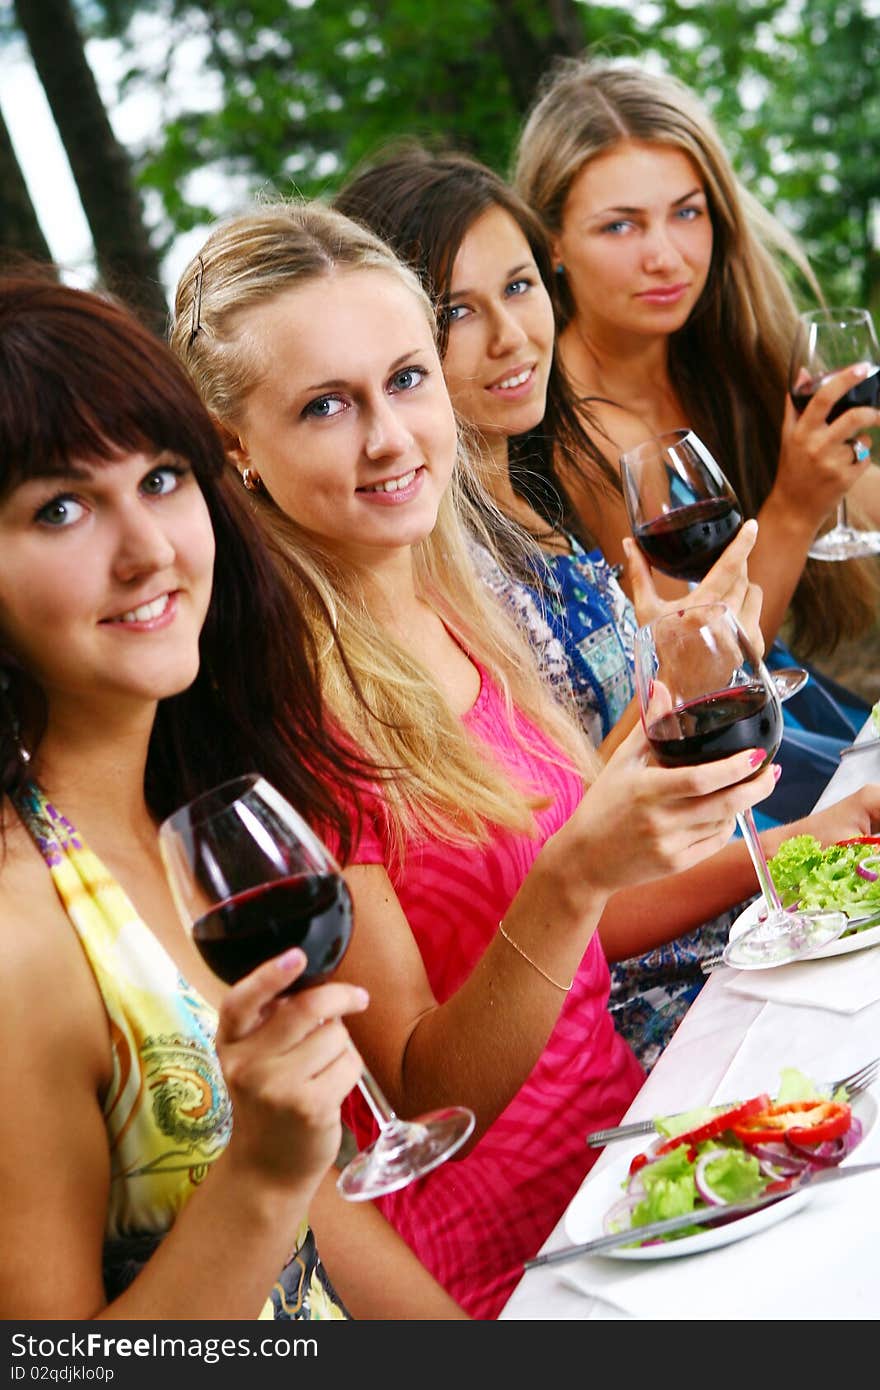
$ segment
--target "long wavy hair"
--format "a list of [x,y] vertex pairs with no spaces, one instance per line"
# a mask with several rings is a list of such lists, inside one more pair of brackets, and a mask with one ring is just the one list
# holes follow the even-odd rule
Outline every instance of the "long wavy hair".
[[[435,152],[409,139],[390,145],[354,175],[334,198],[334,206],[385,240],[418,275],[435,308],[438,320],[438,348],[444,357],[449,333],[448,312],[454,263],[464,238],[476,220],[489,209],[499,207],[513,219],[527,241],[542,281],[555,306],[555,281],[548,237],[540,220],[519,195],[492,170],[462,152]],[[571,505],[565,483],[568,473],[586,475],[595,487],[616,487],[616,475],[584,426],[585,411],[578,404],[554,346],[549,374],[544,418],[533,429],[509,440],[509,471],[514,488],[549,522],[574,533],[588,549],[595,543],[585,521]]]
[[[783,267],[791,266],[820,301],[821,289],[797,240],[753,198],[737,179],[713,121],[692,92],[672,76],[655,74],[635,65],[564,58],[549,70],[524,124],[515,153],[514,184],[552,236],[560,232],[571,185],[584,165],[626,139],[681,149],[697,168],[704,186],[714,234],[713,255],[705,288],[687,323],[669,339],[669,365],[672,382],[687,409],[690,423],[708,441],[751,516],[756,514],[772,489],[778,463],[790,357],[798,310]],[[831,565],[808,561],[791,605],[792,640],[806,651],[829,650],[838,640],[864,632],[874,619],[878,584],[873,566],[866,562]],[[563,275],[559,279],[560,328],[566,327],[575,309]]]
[[[428,672],[372,617],[357,578],[329,547],[303,529],[264,490],[250,495],[257,516],[298,568],[290,578],[321,651],[323,693],[341,725],[376,762],[398,769],[401,775],[384,789],[389,828],[400,851],[412,833],[422,830],[452,842],[483,841],[492,825],[528,830],[540,799],[533,790],[515,786],[486,756],[484,747],[452,712]],[[434,329],[433,310],[417,278],[380,239],[321,203],[270,203],[219,225],[181,275],[176,295],[170,342],[188,368],[205,403],[232,440],[238,434],[247,397],[260,379],[262,365],[248,350],[242,322],[250,309],[319,279],[360,271],[393,275],[414,294]],[[515,705],[555,739],[562,759],[590,774],[594,760],[573,719],[546,690],[524,639],[475,571],[469,536],[488,538],[473,499],[473,469],[458,459],[432,534],[413,548],[418,591],[501,688],[510,713]],[[330,645],[333,633],[339,635],[371,715],[353,696],[349,676]]]
[[[64,473],[75,460],[111,463],[126,453],[172,451],[190,462],[208,507],[217,543],[212,595],[200,639],[200,670],[189,689],[160,701],[148,751],[145,786],[147,803],[157,820],[209,787],[255,768],[273,782],[320,832],[332,834],[344,857],[351,845],[351,803],[358,807],[362,781],[375,773],[327,723],[321,698],[315,642],[227,470],[223,447],[212,420],[171,351],[112,299],[61,285],[35,270],[0,280],[0,503],[26,479]],[[31,773],[24,743],[33,757],[46,730],[47,708],[44,691],[4,639],[0,612],[0,806]],[[303,571],[298,586],[314,608],[321,599]],[[345,808],[333,794],[334,786],[345,792]]]

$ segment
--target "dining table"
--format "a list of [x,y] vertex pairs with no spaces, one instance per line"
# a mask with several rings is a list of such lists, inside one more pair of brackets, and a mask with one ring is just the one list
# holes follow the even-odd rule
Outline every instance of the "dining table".
[[[741,1218],[742,1234],[723,1245],[716,1226],[686,1241],[692,1253],[676,1253],[673,1241],[623,1253],[586,1255],[526,1270],[501,1313],[500,1320],[865,1319],[880,1316],[880,1171],[870,1172],[781,1202],[758,1216]],[[648,1119],[776,1091],[782,1068],[794,1067],[818,1082],[841,1078],[880,1054],[880,950],[867,948],[769,970],[737,971],[724,966],[713,970],[622,1120]],[[604,1212],[622,1190],[632,1156],[652,1142],[647,1136],[607,1144],[541,1249],[543,1254],[601,1233]],[[815,808],[829,806],[871,781],[880,784],[879,742],[842,759]],[[879,1082],[853,1108],[861,1113],[865,1136],[847,1162],[880,1162]],[[855,741],[858,746],[876,736],[868,720]]]

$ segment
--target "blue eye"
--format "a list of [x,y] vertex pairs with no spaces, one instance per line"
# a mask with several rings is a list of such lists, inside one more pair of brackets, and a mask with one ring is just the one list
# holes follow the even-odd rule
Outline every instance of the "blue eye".
[[345,408],[344,404],[338,397],[330,396],[325,396],[316,399],[305,407],[303,414],[312,418],[327,419],[335,417]]
[[677,210],[676,215],[679,219],[687,221],[693,221],[702,216],[704,211],[701,208],[693,206],[688,206]]
[[450,306],[443,310],[442,315],[443,319],[448,323],[453,323],[461,320],[472,312],[468,306],[462,304]]
[[525,294],[532,286],[532,282],[528,279],[525,278],[516,280],[507,285],[504,293],[508,296],[513,296]]
[[604,225],[601,230],[610,234],[615,235],[624,230],[630,228],[633,224],[627,219],[621,219]]
[[426,370],[416,367],[409,367],[397,372],[391,379],[390,385],[392,390],[399,391],[409,391],[420,385],[427,375]]
[[72,525],[84,515],[85,509],[82,504],[72,496],[64,494],[52,499],[38,510],[35,518],[37,522],[54,529],[59,529]]

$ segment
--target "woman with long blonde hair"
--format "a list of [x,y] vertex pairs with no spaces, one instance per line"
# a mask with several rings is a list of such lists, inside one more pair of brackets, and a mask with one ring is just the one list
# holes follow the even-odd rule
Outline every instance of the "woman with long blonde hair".
[[824,420],[833,403],[865,373],[862,363],[826,382],[800,417],[787,397],[788,367],[798,312],[784,266],[792,266],[816,297],[820,289],[796,240],[740,185],[711,118],[693,93],[676,79],[632,64],[567,59],[552,69],[524,125],[515,155],[515,186],[541,218],[552,240],[559,305],[560,348],[564,364],[599,428],[591,431],[608,464],[604,491],[570,480],[574,499],[611,560],[622,556],[621,539],[629,530],[616,471],[619,452],[649,436],[688,425],[705,439],[760,529],[749,572],[764,591],[763,627],[768,646],[789,614],[795,648],[809,655],[866,630],[874,618],[877,589],[874,561],[828,564],[806,559],[809,546],[842,495],[876,524],[880,514],[880,473],[867,462],[866,441],[855,437],[880,424],[880,411],[868,408],[852,409],[829,426]]
[[[366,983],[372,1001],[354,1037],[398,1114],[418,1113],[453,1102],[471,1106],[477,1118],[473,1147],[413,1186],[382,1200],[382,1209],[442,1284],[472,1315],[494,1317],[591,1165],[583,1133],[621,1113],[640,1084],[642,1071],[607,1014],[609,972],[595,927],[604,913],[614,919],[624,952],[673,936],[690,924],[637,885],[677,870],[700,897],[701,919],[719,898],[718,869],[702,862],[730,838],[733,811],[769,795],[775,776],[753,749],[708,767],[671,770],[653,765],[641,727],[636,727],[601,771],[573,720],[542,683],[526,643],[475,572],[462,512],[458,435],[436,348],[434,312],[416,277],[376,237],[319,203],[258,208],[218,226],[184,272],[177,290],[172,340],[225,434],[229,454],[260,518],[324,597],[319,608],[290,576],[323,651],[323,695],[341,730],[376,763],[394,770],[393,782],[379,779],[345,872],[355,905],[355,932],[341,971]],[[725,892],[742,899],[754,885],[742,846],[721,852],[732,861]],[[342,642],[369,713],[352,698],[349,674],[335,658],[327,616]],[[835,823],[870,823],[866,798],[836,813]],[[372,1119],[356,1101],[349,1114],[361,1142],[372,1132]]]

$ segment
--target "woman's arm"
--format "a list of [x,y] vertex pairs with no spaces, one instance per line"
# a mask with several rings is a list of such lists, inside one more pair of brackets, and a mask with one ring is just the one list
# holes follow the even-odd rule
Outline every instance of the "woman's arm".
[[498,930],[469,976],[442,1005],[434,997],[415,940],[385,870],[377,865],[354,866],[345,872],[354,899],[356,928],[340,971],[367,984],[372,1006],[352,1024],[352,1034],[398,1114],[407,1116],[456,1102],[470,1107],[477,1116],[474,1144],[514,1096],[539,1057],[560,1013],[567,984],[573,977],[611,894],[622,888],[687,868],[719,849],[731,837],[734,814],[770,794],[774,777],[767,768],[753,781],[749,752],[702,768],[664,769],[653,764],[642,729],[637,727],[614,754],[567,823],[543,847],[504,916],[505,938]]
[[336,1170],[331,1170],[321,1184],[310,1207],[310,1218],[322,1259],[333,1284],[351,1315],[358,1320],[442,1320],[467,1319],[468,1315],[437,1282],[393,1228],[372,1204],[346,1202],[336,1190]]
[[[611,962],[638,955],[698,927],[758,892],[756,876],[744,842],[737,840],[686,872],[668,877],[661,885],[646,885],[622,891],[610,899],[598,928],[606,955]],[[880,820],[880,785],[870,784],[824,811],[762,833],[760,838],[769,859],[785,839],[798,834],[813,834],[826,846],[840,839],[875,833]]]
[[301,972],[304,963],[268,964],[230,992],[221,1010],[219,1038],[235,1107],[236,1125],[231,1141],[141,1273],[121,1296],[108,1304],[102,1281],[102,1252],[111,1180],[109,1143],[100,1101],[110,1076],[107,1018],[77,941],[66,920],[55,932],[33,913],[4,920],[4,968],[0,975],[0,1102],[9,1120],[0,1149],[0,1315],[7,1319],[255,1319],[290,1252],[291,1243],[316,1188],[335,1155],[340,1134],[339,1107],[358,1075],[360,1063],[340,1022],[316,1026],[319,1014],[329,1019],[364,1004],[352,988],[336,984],[312,989],[276,1005],[275,994]]

